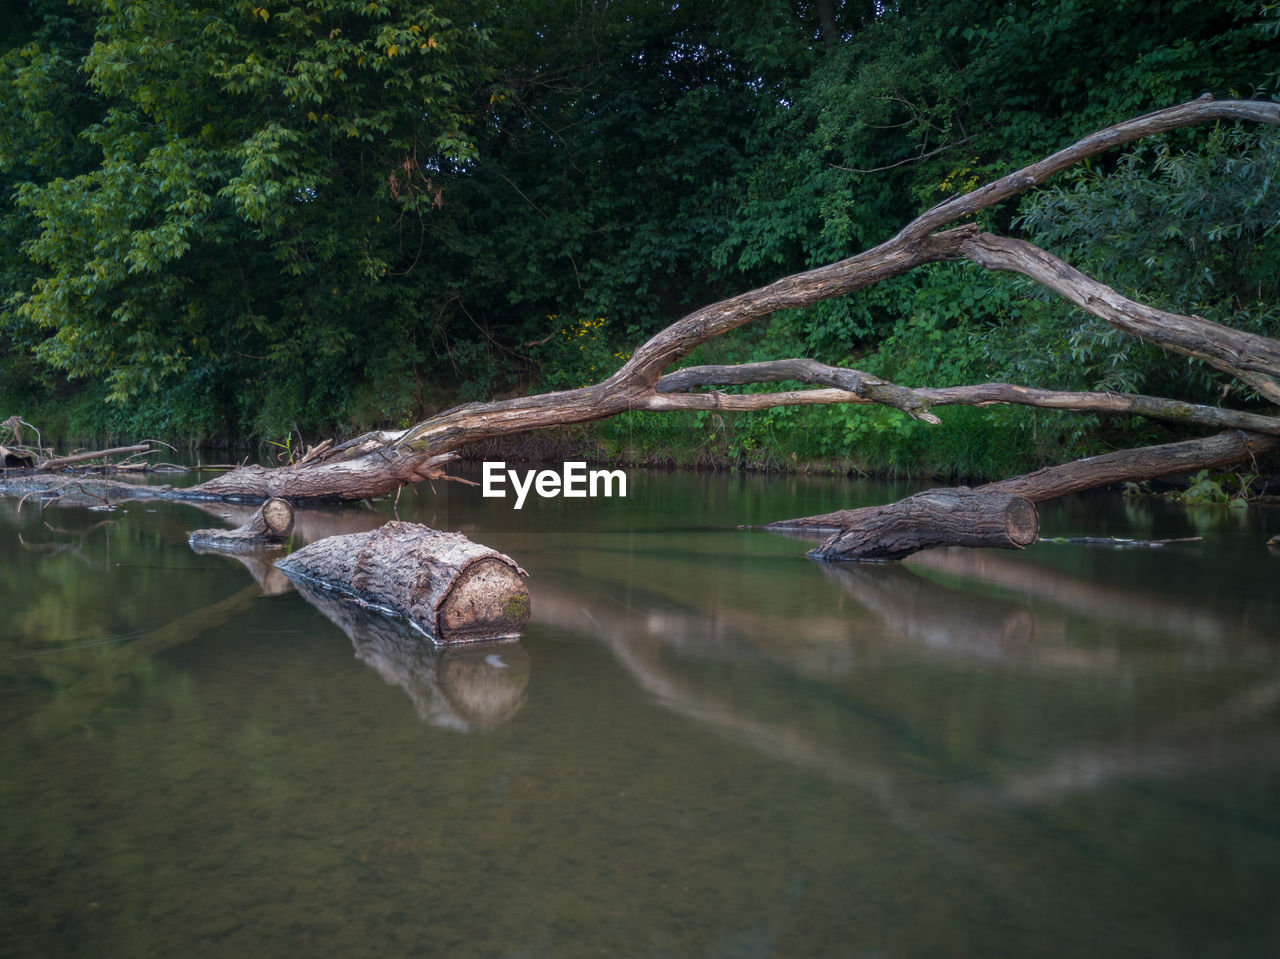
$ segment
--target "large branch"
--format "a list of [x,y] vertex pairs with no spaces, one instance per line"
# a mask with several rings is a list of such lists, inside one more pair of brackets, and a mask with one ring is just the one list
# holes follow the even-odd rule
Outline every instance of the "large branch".
[[[1084,491],[1111,486],[1121,482],[1137,482],[1204,469],[1224,468],[1280,448],[1280,437],[1255,435],[1232,430],[1212,437],[1115,452],[1081,459],[975,488],[974,492],[1011,494],[1037,503]],[[776,531],[799,530],[831,531],[843,529],[862,520],[867,507],[769,523],[766,528]]]
[[1200,317],[1169,313],[1132,300],[1084,274],[1048,252],[1025,241],[983,233],[966,239],[961,245],[964,255],[985,268],[1022,273],[1119,329],[1157,345],[1202,360],[1254,386],[1265,398],[1280,404],[1280,386],[1273,377],[1280,376],[1280,342],[1217,324]]
[[856,370],[830,366],[811,359],[797,358],[726,366],[691,367],[665,375],[658,380],[655,388],[658,393],[682,392],[696,386],[717,385],[739,385],[766,382],[793,381],[823,385],[851,393],[859,400],[892,407],[937,425],[939,419],[928,412],[929,401],[916,391]]
[[1044,183],[1055,174],[1081,161],[1101,154],[1116,147],[1171,130],[1219,120],[1239,120],[1280,126],[1280,103],[1259,100],[1241,101],[1215,101],[1207,94],[1197,99],[1116,124],[1091,134],[1048,157],[964,194],[948,199],[927,211],[902,229],[889,243],[908,242]]
[[[893,384],[861,371],[829,366],[810,359],[789,359],[725,366],[686,367],[659,378],[655,396],[646,405],[647,409],[666,410],[687,409],[744,411],[769,409],[781,405],[878,404],[900,409],[917,418],[938,422],[928,411],[932,406],[953,405],[979,406],[1014,405],[1070,411],[1136,415],[1180,425],[1199,425],[1280,435],[1280,418],[1152,396],[1097,391],[1081,392],[1033,388],[998,382],[937,388],[908,388]],[[682,393],[698,387],[790,381],[826,384],[830,389],[747,394]]]
[[1228,118],[1280,125],[1280,104],[1261,101],[1214,101],[1205,97],[1100,130],[1047,158],[937,206],[918,217],[889,241],[842,261],[781,279],[770,285],[697,310],[667,327],[634,351],[630,360],[607,381],[580,389],[457,408],[409,429],[395,444],[396,450],[453,450],[471,442],[551,426],[597,420],[646,406],[663,371],[706,341],[778,310],[796,308],[847,294],[928,263],[968,256],[964,248],[980,234],[971,223],[942,233],[932,232],[1041,184],[1070,165],[1128,142],[1186,126]]

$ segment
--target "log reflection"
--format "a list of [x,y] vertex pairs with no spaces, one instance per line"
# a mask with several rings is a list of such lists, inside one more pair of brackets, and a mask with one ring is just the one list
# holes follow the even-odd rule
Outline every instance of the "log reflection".
[[296,584],[297,592],[349,637],[359,658],[391,685],[399,685],[413,702],[419,718],[430,724],[466,733],[495,727],[516,715],[524,705],[530,670],[529,656],[520,642],[480,643],[440,648],[404,621],[367,611],[351,600],[320,589],[302,580]]
[[274,563],[282,554],[280,549],[261,550],[250,552],[232,552],[200,546],[192,545],[191,549],[195,554],[221,556],[246,569],[260,588],[263,595],[276,596],[286,593],[293,589],[293,584],[285,574],[275,567]]

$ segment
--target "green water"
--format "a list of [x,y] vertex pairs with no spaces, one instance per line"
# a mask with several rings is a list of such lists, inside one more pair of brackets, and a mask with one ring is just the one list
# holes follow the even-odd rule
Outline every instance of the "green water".
[[904,491],[865,483],[633,473],[627,500],[483,500],[476,489],[437,484],[371,510],[300,516],[298,539],[370,528],[392,516],[458,530],[512,555],[529,573],[534,615],[520,643],[438,654],[390,624],[372,620],[345,631],[266,568],[189,550],[186,533],[219,522],[191,505],[135,502],[109,512],[0,500],[0,865],[0,956],[205,957],[523,957],[1270,956],[1280,951],[1280,559],[1263,544],[1280,529],[1280,511],[1188,510],[1098,495],[1042,509],[1042,534],[1204,538],[1154,551],[1040,543],[1023,553],[938,551],[897,566],[828,568],[804,558],[808,543],[736,526],[888,499]]

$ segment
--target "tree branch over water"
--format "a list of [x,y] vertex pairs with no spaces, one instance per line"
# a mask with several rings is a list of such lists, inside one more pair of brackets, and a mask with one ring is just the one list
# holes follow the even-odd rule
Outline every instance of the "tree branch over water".
[[[763,409],[779,405],[822,403],[879,403],[929,422],[937,422],[932,405],[1012,403],[1056,409],[1140,415],[1172,422],[1247,431],[1212,445],[1212,462],[1225,466],[1274,447],[1280,421],[1266,414],[1221,409],[1156,397],[1103,393],[1075,393],[1002,383],[936,388],[907,388],[867,374],[798,358],[731,367],[697,367],[667,373],[670,367],[708,341],[780,310],[798,308],[849,294],[930,263],[967,259],[989,269],[1020,272],[1121,330],[1163,348],[1197,358],[1236,377],[1271,401],[1280,403],[1280,342],[1189,316],[1159,310],[1126,297],[1031,243],[983,232],[975,223],[954,224],[1036,187],[1067,167],[1116,147],[1179,128],[1217,121],[1246,121],[1280,126],[1280,104],[1261,101],[1214,101],[1207,96],[1105,128],[1041,160],[929,209],[884,243],[839,262],[780,279],[774,283],[697,309],[650,338],[608,379],[581,388],[456,407],[403,430],[373,432],[319,451],[298,464],[269,469],[245,466],[180,494],[189,497],[263,499],[277,495],[294,501],[367,499],[425,479],[445,478],[444,466],[456,451],[481,441],[545,428],[599,420],[634,410]],[[812,384],[819,389],[733,395],[683,392],[696,386],[739,385],[789,380]],[[1127,476],[1073,466],[1071,489],[1113,483]]]

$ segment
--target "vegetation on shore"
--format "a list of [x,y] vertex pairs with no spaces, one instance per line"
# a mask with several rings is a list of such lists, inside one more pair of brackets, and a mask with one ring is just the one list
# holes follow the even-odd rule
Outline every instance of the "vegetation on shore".
[[[874,245],[925,208],[1111,122],[1199,95],[1276,98],[1280,9],[1254,3],[1116,2],[881,4],[787,2],[512,4],[315,2],[304,6],[36,3],[10,16],[0,50],[0,82],[9,93],[0,149],[0,406],[63,436],[243,438],[278,444],[413,422],[453,403],[596,383],[619,367],[639,341],[695,306]],[[1280,333],[1280,136],[1225,124],[1168,135],[1070,172],[1049,187],[981,214],[995,226],[1043,245],[1119,290],[1155,304],[1273,337]],[[1060,389],[1147,392],[1210,403],[1222,400],[1229,379],[1196,362],[1175,362],[1015,277],[960,264],[940,264],[734,332],[690,356],[693,365],[801,355],[920,387],[1004,379]],[[1168,435],[1157,425],[1024,409],[944,409],[936,427],[881,408],[817,407],[748,413],[630,413],[563,438],[618,460],[778,469],[819,461],[875,472],[985,477]]]

